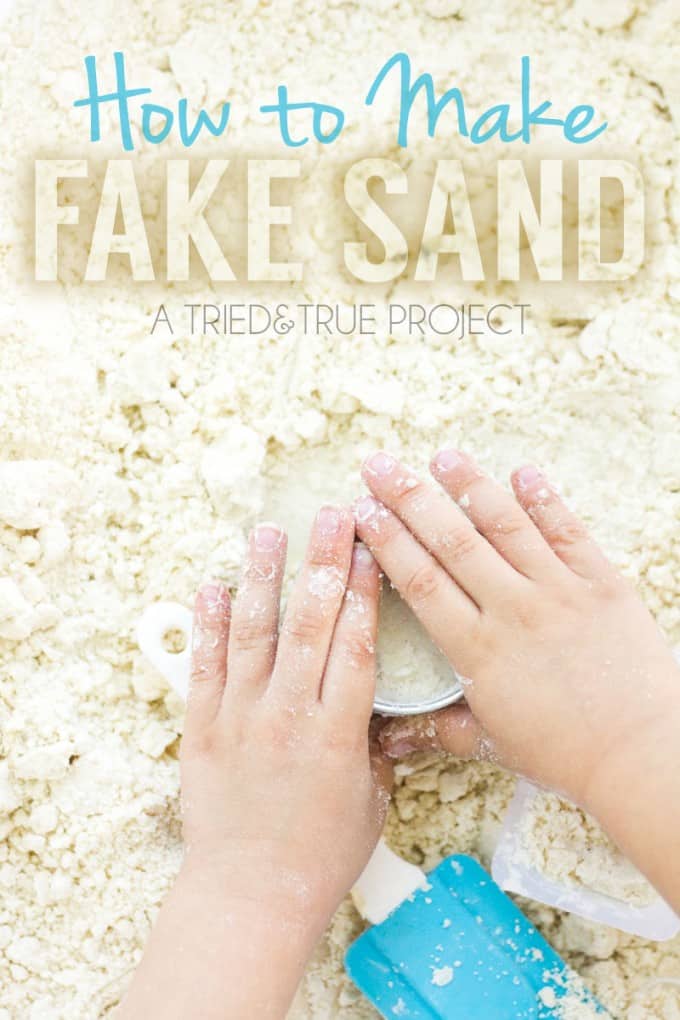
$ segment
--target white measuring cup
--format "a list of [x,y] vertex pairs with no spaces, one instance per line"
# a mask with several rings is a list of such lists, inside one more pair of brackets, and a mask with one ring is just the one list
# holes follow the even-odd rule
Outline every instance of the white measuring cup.
[[[147,607],[139,620],[136,630],[137,641],[140,649],[152,666],[157,669],[170,685],[183,700],[187,698],[190,674],[191,656],[192,612],[177,602],[157,602]],[[166,634],[174,629],[180,631],[185,637],[184,649],[180,652],[172,653],[164,647],[163,640]]]
[[[184,700],[187,696],[190,670],[192,613],[179,603],[162,601],[150,605],[144,612],[137,625],[136,634],[139,647],[148,660],[166,679],[172,687]],[[464,695],[462,686],[456,678],[449,689],[432,699],[403,703],[376,697],[373,708],[379,715],[409,715],[435,711],[460,699]],[[185,646],[182,652],[174,653],[167,651],[162,640],[169,630],[180,630],[185,636]]]

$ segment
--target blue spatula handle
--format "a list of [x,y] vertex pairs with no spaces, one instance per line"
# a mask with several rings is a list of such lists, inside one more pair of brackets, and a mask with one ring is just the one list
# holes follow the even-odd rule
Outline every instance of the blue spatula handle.
[[446,858],[428,877],[429,888],[419,890],[395,910],[384,922],[367,930],[347,951],[346,966],[352,979],[385,1018],[415,1020],[550,1020],[560,1015],[559,1002],[568,994],[576,994],[591,1004],[594,1015],[605,1011],[588,992],[574,992],[573,974],[537,930],[474,859],[462,854]]

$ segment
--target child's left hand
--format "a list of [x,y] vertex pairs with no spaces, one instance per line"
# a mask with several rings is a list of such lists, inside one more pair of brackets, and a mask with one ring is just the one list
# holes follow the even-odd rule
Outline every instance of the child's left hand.
[[349,510],[324,507],[314,523],[305,563],[294,585],[279,634],[279,605],[286,544],[284,535],[275,525],[260,525],[251,536],[244,578],[232,610],[227,589],[217,583],[200,590],[196,606],[191,682],[181,756],[185,859],[175,886],[164,905],[120,1016],[126,1020],[164,1015],[165,1020],[199,1016],[204,1020],[279,1020],[285,1016],[311,951],[336,909],[367,863],[381,832],[389,799],[392,766],[368,740],[375,684],[379,570],[367,548],[354,542],[354,523]]

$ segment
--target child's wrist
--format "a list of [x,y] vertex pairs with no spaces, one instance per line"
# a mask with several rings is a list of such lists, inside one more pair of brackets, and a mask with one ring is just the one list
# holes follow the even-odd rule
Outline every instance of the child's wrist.
[[[286,1015],[307,963],[325,926],[315,912],[300,909],[299,897],[281,895],[252,870],[240,870],[223,855],[220,860],[194,853],[186,856],[176,880],[161,909],[139,974],[126,998],[122,1016],[133,1018],[157,1014],[158,991],[162,986],[171,1017],[202,1016],[258,1017],[262,1020],[275,1020]],[[168,967],[168,962],[180,948],[181,967]]]
[[677,910],[680,905],[680,884],[676,869],[669,868],[669,863],[680,854],[680,824],[675,807],[680,801],[680,773],[677,768],[677,743],[680,732],[680,712],[671,709],[661,719],[644,727],[631,741],[627,752],[611,758],[591,788],[589,803],[585,805],[624,853]]
[[244,862],[239,855],[234,859],[225,854],[213,854],[186,853],[177,881],[180,888],[191,889],[192,895],[204,898],[211,910],[261,922],[275,931],[280,927],[297,936],[300,942],[313,946],[329,923],[333,910],[317,901],[301,871],[295,871],[262,862]]
[[[673,783],[677,774],[674,751],[680,736],[680,713],[673,699],[669,699],[668,710],[638,725],[627,740],[622,740],[603,757],[599,765],[593,771],[582,801],[582,806],[618,839],[618,832],[629,824],[637,824],[638,806],[647,801],[652,808],[656,805],[656,790],[661,796],[669,778]],[[650,788],[650,778],[654,784]]]

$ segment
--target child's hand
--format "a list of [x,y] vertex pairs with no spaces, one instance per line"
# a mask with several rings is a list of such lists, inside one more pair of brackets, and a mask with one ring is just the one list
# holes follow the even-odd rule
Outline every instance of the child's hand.
[[321,929],[365,866],[382,829],[388,801],[389,767],[370,747],[368,734],[375,689],[375,650],[379,580],[377,565],[365,546],[353,544],[354,530],[351,512],[329,507],[321,509],[312,533],[306,560],[292,592],[279,637],[279,602],[286,547],[284,534],[275,526],[260,525],[251,538],[244,578],[230,616],[228,592],[220,586],[207,585],[198,594],[195,617],[193,670],[181,756],[185,839],[188,865],[216,870],[249,896],[282,902],[289,913],[316,918]]
[[613,568],[541,474],[529,466],[514,473],[512,481],[515,497],[484,475],[468,456],[449,449],[435,457],[431,471],[445,492],[425,484],[387,454],[377,453],[364,464],[364,478],[373,495],[359,500],[355,508],[357,532],[465,681],[466,702],[432,716],[391,722],[381,734],[382,747],[393,757],[423,748],[443,748],[460,756],[490,759],[567,794],[597,814],[605,815],[611,791],[656,765],[658,757],[677,742],[680,725],[680,671],[653,620],[632,589]]
[[379,579],[376,563],[364,545],[354,545],[354,527],[349,510],[322,508],[314,526],[305,563],[293,589],[279,635],[279,600],[285,556],[285,537],[278,527],[262,524],[252,535],[243,582],[232,610],[227,589],[213,584],[202,587],[196,605],[191,683],[181,753],[185,861],[162,910],[120,1015],[125,1020],[162,1016],[167,1020],[283,1020],[312,949],[339,903],[364,868],[381,832],[388,802],[392,767],[368,741],[375,682],[375,648]]

